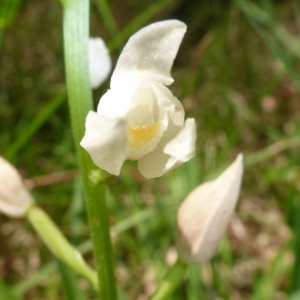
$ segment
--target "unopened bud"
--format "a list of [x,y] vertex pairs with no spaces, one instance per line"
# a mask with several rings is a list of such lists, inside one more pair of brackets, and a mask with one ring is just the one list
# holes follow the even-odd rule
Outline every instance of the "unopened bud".
[[181,205],[178,212],[177,219],[177,248],[180,259],[184,262],[189,263],[202,263],[210,259],[215,252],[221,239],[225,233],[229,220],[235,208],[239,195],[243,170],[243,157],[241,153],[230,167],[224,171],[218,178],[213,181],[208,182],[201,185],[191,192]]
[[21,217],[25,215],[27,210],[34,203],[33,199],[28,191],[24,185],[21,177],[16,169],[7,161],[0,156],[0,211],[9,216],[14,217]]
[[101,38],[89,38],[89,63],[90,81],[91,87],[94,89],[98,88],[107,78],[111,70],[111,60],[110,56],[109,51],[104,42]]

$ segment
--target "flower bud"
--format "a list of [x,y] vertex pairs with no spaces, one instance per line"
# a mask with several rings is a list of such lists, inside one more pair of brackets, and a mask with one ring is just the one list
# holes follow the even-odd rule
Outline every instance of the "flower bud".
[[89,59],[90,84],[93,89],[97,88],[105,81],[109,74],[111,70],[111,60],[110,56],[109,51],[104,42],[101,38],[89,38],[89,48],[88,46]]
[[28,191],[24,185],[23,181],[18,172],[11,164],[0,156],[0,211],[9,216],[14,217],[20,217],[24,216],[29,207],[33,204],[33,199]]
[[189,263],[202,263],[208,260],[212,257],[218,246],[221,239],[225,233],[229,220],[235,208],[238,198],[241,184],[243,169],[243,157],[241,153],[230,167],[224,171],[218,178],[212,181],[202,184],[190,193],[180,206],[177,217],[177,248],[180,259],[184,262]]

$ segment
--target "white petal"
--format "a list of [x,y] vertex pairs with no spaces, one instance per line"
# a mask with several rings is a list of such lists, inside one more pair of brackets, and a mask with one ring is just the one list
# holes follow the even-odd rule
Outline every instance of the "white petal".
[[152,24],[141,29],[130,38],[124,48],[120,56],[111,80],[111,88],[121,85],[126,81],[130,81],[132,78],[137,77],[149,81],[155,81],[169,86],[173,81],[170,74],[170,71],[182,39],[186,31],[186,25],[178,20],[168,20]]
[[111,59],[107,48],[104,42],[101,38],[89,38],[89,63],[90,81],[91,87],[94,89],[98,87],[105,81],[109,74],[111,70]]
[[115,175],[119,175],[122,166],[125,160],[125,156],[127,144],[127,128],[126,121],[122,119],[110,119],[90,111],[86,119],[86,130],[85,135],[80,144],[90,154],[92,159],[96,165],[110,173]]
[[131,108],[126,116],[129,132],[127,158],[133,160],[137,160],[154,150],[156,147],[168,126],[169,120],[169,115],[167,111],[162,111],[157,104],[158,101],[152,87],[149,83],[143,83],[136,92],[133,99]]
[[184,128],[180,129],[180,127],[170,124],[165,134],[155,150],[141,158],[138,163],[138,168],[142,175],[147,178],[152,178],[159,177],[171,170],[179,166],[185,162],[189,160],[194,156],[195,152],[196,131],[194,119],[187,119]]
[[25,187],[19,174],[15,168],[11,164],[1,157],[0,158],[0,211],[9,216],[14,217],[20,217],[25,215],[27,210],[34,203],[33,199]]
[[97,114],[98,113],[109,118],[118,118],[123,117],[127,114],[133,103],[135,94],[138,90],[141,85],[141,80],[137,79],[116,88],[108,90],[102,97],[99,102],[97,110]]
[[137,88],[132,100],[130,110],[127,114],[127,119],[128,125],[132,127],[136,126],[140,127],[144,125],[147,126],[151,125],[157,121],[154,118],[153,108],[154,108],[155,101],[151,86],[147,83],[143,83]]
[[151,85],[153,92],[154,93],[158,103],[157,103],[161,110],[169,112],[171,119],[175,125],[179,126],[183,126],[185,113],[182,105],[180,101],[175,97],[173,95],[169,89],[161,84],[155,83],[151,83],[148,85]]
[[202,184],[191,193],[182,204],[179,209],[177,219],[177,248],[181,259],[187,263],[203,263],[212,257],[221,239],[225,233],[229,220],[235,208],[238,198],[241,184],[243,169],[243,156],[240,154],[232,165],[221,174],[216,180]]
[[189,118],[185,121],[185,125],[183,129],[179,132],[177,136],[173,139],[165,146],[163,152],[171,156],[170,157],[165,167],[168,171],[188,161],[194,157],[195,153],[196,131],[196,125],[194,119]]

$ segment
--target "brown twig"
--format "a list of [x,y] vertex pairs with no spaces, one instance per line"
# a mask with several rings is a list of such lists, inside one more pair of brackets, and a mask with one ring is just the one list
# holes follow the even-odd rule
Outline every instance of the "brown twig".
[[57,172],[50,174],[42,176],[30,178],[31,179],[25,179],[25,184],[30,190],[36,187],[45,186],[47,186],[59,183],[73,179],[77,176],[78,172],[78,170],[69,170],[67,171]]

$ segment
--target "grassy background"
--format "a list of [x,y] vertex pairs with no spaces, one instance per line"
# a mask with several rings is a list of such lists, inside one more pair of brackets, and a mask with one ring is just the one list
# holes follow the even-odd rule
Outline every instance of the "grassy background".
[[[140,27],[155,21],[174,18],[184,21],[189,26],[171,73],[176,82],[169,88],[181,100],[188,116],[196,118],[198,129],[197,156],[192,161],[156,180],[146,180],[137,172],[135,163],[125,162],[121,176],[110,181],[107,193],[113,236],[118,284],[130,299],[145,300],[154,290],[163,272],[176,258],[174,223],[178,206],[191,189],[230,164],[241,151],[247,160],[239,206],[217,253],[210,263],[190,267],[187,276],[172,299],[289,299],[300,299],[299,294],[292,298],[292,294],[300,290],[300,196],[299,191],[300,163],[299,147],[300,133],[299,64],[300,48],[297,41],[300,27],[300,7],[297,1],[224,1],[188,1],[174,0],[144,1],[94,0],[91,7],[91,36],[102,36],[109,44],[114,64],[128,37]],[[69,119],[64,83],[64,65],[62,35],[62,9],[58,2],[49,0],[37,1],[14,1],[16,14],[6,14],[0,8],[0,153],[18,167],[39,203],[50,215],[74,244],[79,245],[89,239],[81,186],[77,176],[77,166]],[[89,299],[94,299],[95,295],[85,280],[78,279],[80,289],[83,293],[70,294],[68,284],[75,283],[72,272],[54,259],[25,220],[12,220],[0,215],[0,299]],[[109,88],[109,80],[94,93],[95,106],[105,89]],[[85,258],[93,265],[89,244],[85,244]],[[2,0],[1,5],[7,5],[10,0]]]

